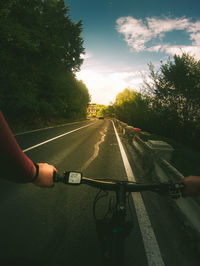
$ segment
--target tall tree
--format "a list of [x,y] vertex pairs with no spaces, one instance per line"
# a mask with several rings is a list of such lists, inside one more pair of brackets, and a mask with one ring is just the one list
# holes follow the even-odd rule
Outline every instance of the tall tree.
[[171,136],[187,141],[189,139],[197,140],[197,136],[200,129],[200,104],[199,100],[200,96],[200,61],[196,60],[192,55],[184,53],[180,56],[176,55],[166,63],[161,65],[158,71],[155,71],[152,64],[149,64],[151,83],[146,83],[147,89],[151,92],[152,98],[152,110],[159,123],[157,129],[158,131],[160,126],[160,132],[170,132]]
[[81,54],[84,53],[83,42],[81,35],[82,29],[82,22],[74,23],[69,16],[69,8],[65,5],[63,0],[22,0],[18,1],[14,0],[2,0],[0,4],[0,60],[1,64],[0,73],[0,104],[2,109],[9,114],[28,114],[32,113],[46,116],[61,113],[63,114],[66,107],[69,103],[70,94],[74,90],[78,90],[77,86],[73,87],[68,85],[73,83],[72,80],[76,78],[72,74],[79,70],[82,63]]

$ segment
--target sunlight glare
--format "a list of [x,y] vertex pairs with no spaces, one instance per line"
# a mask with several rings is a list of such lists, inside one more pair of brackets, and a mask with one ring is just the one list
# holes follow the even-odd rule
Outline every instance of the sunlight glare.
[[125,88],[129,87],[133,89],[139,89],[139,84],[140,86],[142,82],[142,78],[140,73],[136,72],[110,72],[102,73],[92,70],[83,70],[79,72],[78,72],[76,76],[85,83],[88,89],[91,96],[91,102],[108,105],[111,102],[115,102],[116,95],[120,92],[124,90]]

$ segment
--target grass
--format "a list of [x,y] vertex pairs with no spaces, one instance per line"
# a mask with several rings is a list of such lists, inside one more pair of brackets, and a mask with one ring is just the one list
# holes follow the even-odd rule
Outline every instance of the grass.
[[193,148],[188,145],[187,146],[178,142],[173,139],[161,136],[155,134],[151,134],[147,132],[141,132],[139,136],[141,137],[141,139],[145,141],[150,140],[161,140],[166,142],[171,145],[174,149],[173,156],[171,162],[172,165],[181,172],[184,176],[193,175],[199,175],[200,177],[200,151]]

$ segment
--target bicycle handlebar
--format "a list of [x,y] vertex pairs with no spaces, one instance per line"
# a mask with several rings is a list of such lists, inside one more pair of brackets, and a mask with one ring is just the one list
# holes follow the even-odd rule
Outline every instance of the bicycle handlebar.
[[[63,176],[55,175],[54,178],[54,182],[62,182],[66,184],[73,185],[86,184],[93,187],[99,188],[103,190],[112,191],[119,191],[122,186],[123,186],[125,192],[135,192],[150,191],[155,192],[162,195],[168,195],[175,199],[180,197],[182,195],[185,185],[182,183],[175,182],[177,183],[169,182],[164,183],[146,184],[142,184],[129,181],[101,178],[94,178],[82,177],[82,174],[77,172],[65,172]],[[72,175],[71,180],[70,177],[71,173]],[[78,183],[77,180],[77,176],[78,178]],[[75,180],[74,178],[75,175]]]

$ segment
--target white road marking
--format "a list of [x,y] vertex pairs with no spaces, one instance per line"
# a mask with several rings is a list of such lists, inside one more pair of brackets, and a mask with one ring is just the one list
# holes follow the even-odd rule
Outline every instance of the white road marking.
[[35,145],[24,150],[22,151],[25,152],[26,152],[33,149],[45,144],[54,140],[62,137],[66,135],[70,134],[74,132],[90,126],[96,123],[91,123],[93,124],[86,125],[81,127],[65,133],[57,136],[53,138],[49,139],[45,141]]
[[18,133],[13,136],[16,136],[22,135],[26,134],[39,131],[46,130],[52,128],[61,127],[66,125],[70,125],[82,122],[80,121],[76,122],[74,122],[62,124],[54,126],[53,126],[42,128],[37,129],[23,132]]
[[[134,203],[139,224],[142,236],[148,263],[149,266],[163,266],[165,265],[161,254],[160,249],[155,236],[149,217],[140,193],[136,192],[135,191],[132,195],[132,196]],[[131,167],[124,149],[120,139],[113,121],[112,121],[114,129],[118,143],[120,150],[122,158],[126,172],[128,180],[131,181],[136,181],[134,174]]]

